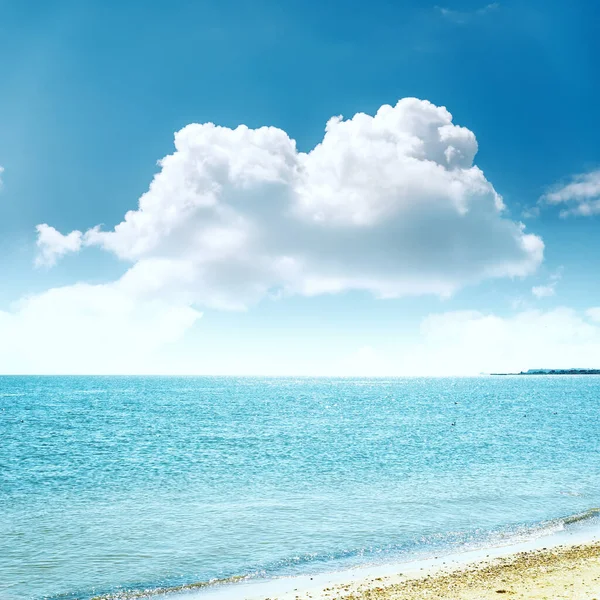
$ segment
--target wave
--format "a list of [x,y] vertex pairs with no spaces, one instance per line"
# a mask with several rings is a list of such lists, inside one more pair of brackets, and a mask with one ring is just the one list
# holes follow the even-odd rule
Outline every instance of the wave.
[[[126,590],[93,596],[89,600],[133,600],[193,591],[215,586],[232,584],[274,576],[287,568],[313,564],[325,564],[349,559],[373,559],[379,556],[396,557],[408,554],[411,549],[410,543],[383,547],[346,550],[330,554],[308,554],[296,556],[283,560],[265,569],[259,569],[243,575],[232,576],[176,585],[166,585]],[[579,513],[538,523],[532,526],[523,526],[501,531],[493,531],[483,535],[461,532],[454,532],[423,537],[415,541],[420,548],[420,554],[428,550],[440,549],[440,543],[446,546],[446,550],[465,551],[522,542],[528,539],[551,535],[562,531],[569,526],[600,517],[600,508],[594,507]],[[414,545],[411,550],[416,550]]]
[[90,600],[131,600],[163,595],[197,590],[218,585],[239,583],[252,577],[249,575],[239,575],[223,578],[217,578],[205,581],[191,583],[172,586],[166,586],[154,587],[150,589],[127,590],[106,594],[93,596]]
[[600,516],[600,508],[591,508],[581,513],[578,513],[574,515],[567,517],[563,518],[562,521],[564,525],[568,525],[592,519],[596,517]]

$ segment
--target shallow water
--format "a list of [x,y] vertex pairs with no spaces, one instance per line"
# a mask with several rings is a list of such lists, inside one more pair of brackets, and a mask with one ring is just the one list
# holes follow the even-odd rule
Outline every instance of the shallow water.
[[386,380],[105,377],[0,377],[0,598],[83,598],[125,590],[154,589],[249,574],[258,577],[321,571],[485,545],[507,539],[523,539],[565,526],[559,519],[600,505],[600,442],[599,438],[600,376],[534,376],[451,379],[400,379]]

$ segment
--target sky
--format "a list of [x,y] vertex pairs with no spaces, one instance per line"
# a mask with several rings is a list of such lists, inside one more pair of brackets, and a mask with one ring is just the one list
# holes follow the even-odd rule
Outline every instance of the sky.
[[469,375],[534,368],[600,367],[600,235],[600,151],[597,120],[600,43],[595,30],[600,8],[594,1],[508,0],[499,2],[349,1],[244,0],[151,2],[138,0],[31,0],[19,3],[0,1],[0,51],[5,58],[0,83],[0,374],[153,374],[339,376]]

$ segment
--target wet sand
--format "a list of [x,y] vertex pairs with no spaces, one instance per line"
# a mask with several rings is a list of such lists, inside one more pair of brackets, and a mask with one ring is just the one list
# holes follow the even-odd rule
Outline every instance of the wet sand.
[[534,600],[600,600],[600,542],[587,544],[563,546],[517,553],[509,556],[490,559],[457,567],[426,570],[421,574],[398,575],[381,577],[371,577],[362,581],[336,585],[319,590],[306,590],[285,598],[324,600],[487,600],[504,598]]

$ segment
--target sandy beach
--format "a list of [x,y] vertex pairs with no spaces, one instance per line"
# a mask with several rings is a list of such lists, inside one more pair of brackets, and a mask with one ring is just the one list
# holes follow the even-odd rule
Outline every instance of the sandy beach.
[[509,556],[490,559],[457,567],[444,567],[434,570],[424,570],[422,574],[415,573],[369,578],[363,581],[341,584],[320,590],[308,590],[294,596],[300,600],[309,599],[348,600],[421,600],[428,598],[439,600],[488,600],[506,597],[531,600],[557,600],[562,599],[591,600],[600,598],[600,543],[595,542],[590,544],[570,545],[517,553]]

